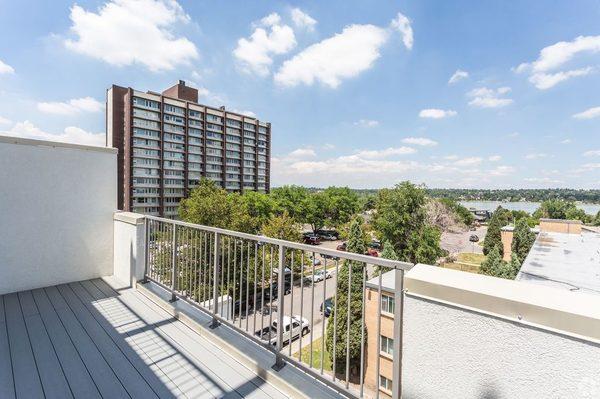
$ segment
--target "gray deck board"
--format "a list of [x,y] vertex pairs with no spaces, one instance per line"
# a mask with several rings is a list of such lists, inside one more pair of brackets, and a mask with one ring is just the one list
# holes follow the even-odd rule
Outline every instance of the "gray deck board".
[[121,289],[115,281],[96,279],[4,295],[0,295],[0,399],[43,398],[149,398],[258,398],[283,398],[287,397],[210,341],[190,328],[133,288]]
[[64,300],[56,287],[50,287],[45,290],[70,337],[74,343],[102,396],[106,398],[130,398],[123,386],[110,367],[96,346],[91,338],[90,338]]
[[28,398],[32,399],[45,397],[42,386],[37,370],[37,367],[29,339],[25,323],[17,294],[9,294],[4,297],[5,307],[5,314],[8,331],[9,344],[11,353],[15,391],[18,398]]
[[0,397],[10,399],[15,398],[14,383],[13,378],[11,356],[7,330],[7,326],[4,313],[4,297],[0,295]]
[[43,289],[38,289],[31,292],[41,316],[43,322],[54,347],[58,358],[64,371],[65,376],[73,394],[77,398],[101,399],[100,394],[93,380],[73,343],[70,339],[66,331]]
[[[256,376],[256,374],[246,368],[219,348],[182,323],[177,322],[167,326],[160,327],[170,339],[182,346],[182,350],[186,351],[192,360],[211,370],[213,374],[223,379],[223,383],[243,397],[251,398],[260,397],[286,398],[282,393]],[[130,290],[121,295],[132,306],[142,306],[149,300],[136,291]],[[154,321],[173,317],[157,306],[151,306],[148,314]],[[107,283],[102,280],[93,280],[92,282],[98,285],[108,287]]]
[[123,336],[116,331],[114,326],[110,323],[107,320],[92,302],[102,299],[101,297],[93,296],[85,289],[81,283],[71,283],[69,285],[78,298],[123,353],[152,389],[158,397],[167,399],[174,396],[165,386],[161,380],[151,371],[139,356],[125,340]]
[[25,291],[18,294],[31,345],[38,367],[38,371],[44,392],[45,397],[50,399],[53,398],[60,399],[73,397],[72,393],[65,377],[64,373],[47,332],[34,301],[31,291]]

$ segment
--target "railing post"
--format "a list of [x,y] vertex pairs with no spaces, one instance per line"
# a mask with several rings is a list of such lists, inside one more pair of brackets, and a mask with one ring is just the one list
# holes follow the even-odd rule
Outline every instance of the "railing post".
[[393,366],[392,391],[392,399],[400,399],[402,396],[402,341],[403,319],[403,306],[404,298],[403,285],[404,271],[401,269],[395,269],[394,272],[395,281],[394,298],[395,306],[394,311]]
[[219,269],[220,265],[219,261],[220,241],[220,234],[215,232],[214,236],[213,271],[213,317],[211,325],[211,328],[215,328],[220,324],[217,318],[218,310],[218,289]]
[[[284,358],[281,353],[283,346],[284,316],[285,274],[285,247],[281,244],[279,245],[278,268],[278,289],[277,310],[278,314],[277,323],[277,332],[276,355],[276,362],[274,368],[278,370],[282,368],[285,364]],[[290,327],[290,342],[287,344],[291,345],[291,324]]]
[[172,266],[171,289],[171,303],[177,300],[176,290],[177,268],[177,227],[176,223],[172,223],[172,258],[171,262]]

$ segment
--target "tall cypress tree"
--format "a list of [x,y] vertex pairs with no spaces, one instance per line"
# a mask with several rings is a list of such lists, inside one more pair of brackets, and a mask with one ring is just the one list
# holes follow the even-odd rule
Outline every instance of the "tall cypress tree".
[[[348,301],[350,301],[349,355],[350,361],[350,377],[358,377],[361,354],[360,350],[361,346],[362,309],[363,291],[362,287],[363,271],[365,266],[362,262],[358,262],[345,260],[337,277],[337,305],[332,310],[326,332],[326,344],[332,361],[335,352],[336,371],[341,375],[345,375],[346,365],[346,355],[348,331]],[[347,251],[362,254],[366,251],[362,226],[363,222],[362,218],[356,216],[350,224],[349,235],[347,243]],[[336,343],[334,348],[334,326],[336,326]],[[365,341],[367,332],[365,328]],[[352,275],[349,275],[351,269]]]
[[532,232],[525,218],[522,218],[517,221],[515,226],[511,248],[512,251],[519,263],[519,264],[523,263],[533,244],[535,240],[535,233]]

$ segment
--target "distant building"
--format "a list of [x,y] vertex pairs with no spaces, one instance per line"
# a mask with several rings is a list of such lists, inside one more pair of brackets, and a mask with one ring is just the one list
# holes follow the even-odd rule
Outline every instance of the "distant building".
[[[367,353],[365,365],[365,385],[374,390],[379,389],[380,397],[391,398],[392,392],[393,360],[394,320],[395,303],[394,296],[395,283],[394,270],[382,274],[381,299],[380,303],[378,290],[379,284],[379,277],[374,277],[366,282],[365,323],[367,334]],[[381,324],[379,346],[377,337],[379,305],[381,303]],[[377,362],[379,362],[379,377],[377,373]]]
[[541,219],[539,233],[517,276],[516,280],[566,289],[566,290],[600,294],[600,229],[585,226],[579,221],[565,220]]
[[107,91],[106,121],[107,127],[107,145],[119,149],[118,162],[118,207],[123,210],[168,217],[177,217],[179,203],[203,177],[230,191],[254,190],[268,192],[270,188],[271,124],[252,117],[228,111],[223,107],[213,107],[198,104],[198,90],[185,85],[184,80],[161,93],[145,92],[114,85]]

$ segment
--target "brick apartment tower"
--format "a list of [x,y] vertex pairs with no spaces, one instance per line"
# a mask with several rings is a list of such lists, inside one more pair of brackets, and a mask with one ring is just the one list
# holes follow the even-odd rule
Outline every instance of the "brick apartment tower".
[[270,184],[271,124],[254,118],[228,111],[223,107],[214,107],[198,104],[198,89],[186,86],[184,81],[180,82],[161,93],[143,92],[115,85],[107,90],[106,119],[107,145],[118,148],[118,207],[122,210],[167,217],[178,217],[178,203],[204,178],[212,180],[228,191],[254,190],[269,193]]

